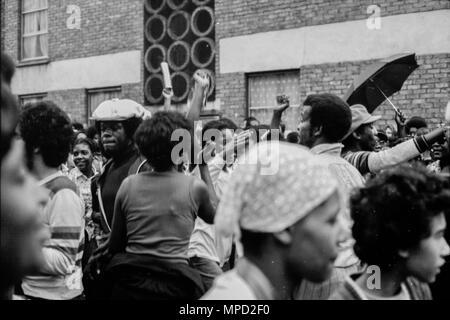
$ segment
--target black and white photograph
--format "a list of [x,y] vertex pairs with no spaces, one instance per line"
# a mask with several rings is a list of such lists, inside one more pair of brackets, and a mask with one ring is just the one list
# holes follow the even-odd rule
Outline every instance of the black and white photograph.
[[[0,299],[33,302],[69,300],[81,307],[101,301],[139,301],[166,311],[160,318],[197,319],[280,318],[284,308],[298,307],[310,300],[450,300],[450,160],[450,0],[310,0],[1,0],[1,168]],[[289,304],[278,305],[272,300],[292,300]]]

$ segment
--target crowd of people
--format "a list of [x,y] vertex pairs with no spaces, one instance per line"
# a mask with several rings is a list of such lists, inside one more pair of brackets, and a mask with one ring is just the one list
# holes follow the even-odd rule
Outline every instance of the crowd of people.
[[422,117],[406,119],[401,112],[396,113],[395,126],[377,127],[379,117],[371,114],[360,104],[350,106],[338,96],[327,93],[310,94],[304,100],[297,130],[288,133],[281,117],[290,104],[288,100],[281,101],[274,109],[270,124],[263,124],[251,116],[240,126],[225,117],[198,125],[210,82],[207,74],[196,71],[186,114],[169,110],[171,91],[164,90],[165,109],[152,114],[137,102],[125,98],[103,101],[90,116],[94,124],[91,128],[74,121],[52,101],[42,101],[20,106],[10,87],[15,68],[11,58],[2,52],[1,73],[1,230],[0,294],[2,299],[51,300],[150,300],[191,299],[400,300],[448,299],[449,269],[445,262],[450,253],[446,223],[450,208],[450,132],[448,123],[431,131]]

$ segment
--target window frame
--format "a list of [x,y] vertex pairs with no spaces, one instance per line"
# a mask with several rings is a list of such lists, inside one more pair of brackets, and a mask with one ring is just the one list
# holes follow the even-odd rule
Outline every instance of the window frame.
[[90,121],[90,116],[93,112],[92,107],[90,104],[90,96],[91,94],[100,93],[113,92],[117,92],[122,93],[123,88],[121,84],[116,86],[102,87],[98,88],[94,88],[86,89],[86,116],[88,125],[91,125],[93,121],[91,119]]
[[43,98],[40,100],[45,100],[48,94],[47,92],[41,92],[39,93],[35,93],[19,95],[18,96],[21,108],[22,107],[26,104],[22,101],[24,101],[24,99],[37,98]]
[[[48,0],[46,7],[25,11],[23,9],[24,4],[24,0],[20,0],[20,17],[21,21],[20,40],[20,57],[19,62],[26,64],[27,62],[44,61],[50,59],[47,51],[47,55],[43,56],[28,58],[24,58],[24,39],[28,37],[32,37],[46,34],[49,35],[48,28],[48,15],[49,5]],[[24,34],[24,20],[25,22],[24,16],[33,13],[40,12],[43,11],[47,11],[47,31],[41,31],[32,33]],[[48,43],[48,37],[47,40]]]
[[[246,106],[245,111],[246,117],[250,116],[252,110],[267,109],[267,106],[259,107],[251,107],[250,104],[250,84],[251,78],[255,78],[260,77],[267,75],[272,75],[272,76],[280,74],[293,73],[297,73],[298,78],[300,79],[301,72],[301,68],[296,68],[292,69],[288,69],[274,70],[254,72],[249,73],[245,73],[245,77],[246,99]],[[289,107],[293,108],[298,107],[301,105],[292,105]],[[274,100],[274,104],[275,106],[275,102]]]

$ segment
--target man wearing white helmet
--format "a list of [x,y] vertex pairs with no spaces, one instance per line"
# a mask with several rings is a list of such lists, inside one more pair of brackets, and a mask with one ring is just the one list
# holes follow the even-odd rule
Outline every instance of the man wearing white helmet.
[[[93,113],[91,119],[94,120],[97,130],[100,134],[100,147],[104,155],[109,159],[104,166],[101,174],[93,179],[92,186],[92,197],[93,219],[100,223],[103,235],[102,240],[105,240],[110,233],[114,210],[114,204],[117,192],[122,182],[127,176],[150,169],[146,163],[144,158],[140,156],[138,151],[134,143],[134,133],[144,118],[150,117],[150,113],[135,101],[127,99],[113,99],[102,102]],[[85,292],[89,299],[89,287]]]
[[[343,230],[337,218],[339,213],[343,208],[343,196],[340,192],[337,181],[330,173],[327,165],[307,150],[300,147],[275,141],[261,143],[251,149],[248,155],[248,162],[240,164],[233,173],[219,205],[215,220],[216,232],[225,235],[235,234],[240,237],[245,256],[239,260],[236,268],[216,278],[212,288],[203,298],[210,300],[252,300],[291,299],[295,287],[304,279],[319,283],[329,277],[338,252],[338,241]],[[271,172],[264,171],[264,165],[279,169]]]

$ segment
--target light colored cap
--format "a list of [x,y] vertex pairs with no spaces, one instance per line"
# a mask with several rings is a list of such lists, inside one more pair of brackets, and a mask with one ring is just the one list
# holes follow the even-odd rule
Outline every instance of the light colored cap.
[[133,118],[140,118],[145,119],[151,117],[151,113],[145,109],[142,105],[132,100],[128,99],[118,99],[116,98],[111,100],[107,100],[99,104],[99,105],[93,113],[91,119],[95,121],[121,121]]
[[[280,232],[291,226],[306,216],[314,209],[330,197],[338,188],[338,184],[335,178],[331,175],[327,165],[319,156],[314,155],[308,150],[300,146],[276,141],[261,142],[249,150],[247,161],[240,161],[233,173],[221,199],[215,219],[215,226],[218,233],[226,237],[235,234],[240,234],[240,228],[250,231],[272,233]],[[268,167],[277,168],[272,172],[268,173]]]
[[352,122],[350,130],[346,134],[343,139],[344,140],[359,127],[364,124],[369,124],[374,122],[380,119],[382,117],[380,116],[374,116],[369,113],[364,105],[358,104],[357,104],[350,107],[352,115]]

